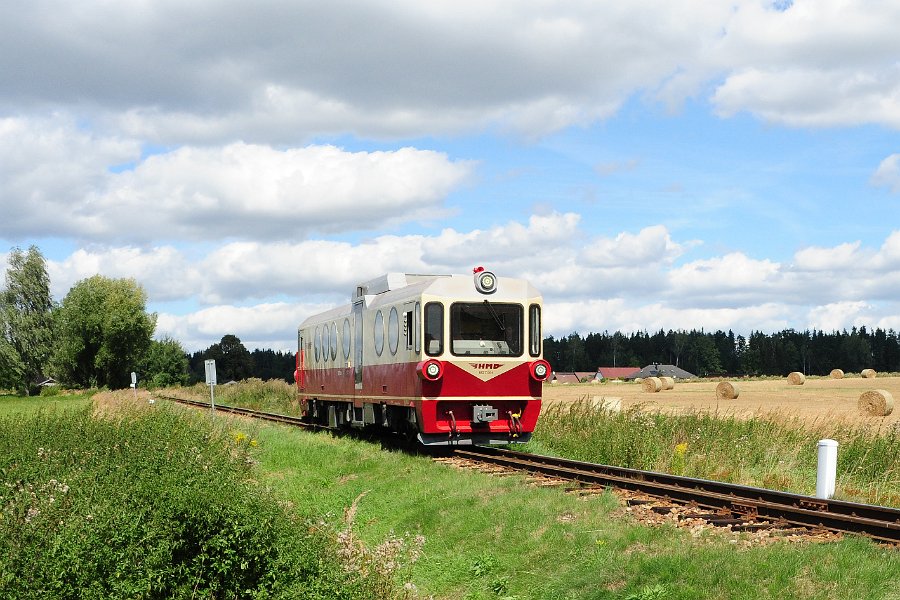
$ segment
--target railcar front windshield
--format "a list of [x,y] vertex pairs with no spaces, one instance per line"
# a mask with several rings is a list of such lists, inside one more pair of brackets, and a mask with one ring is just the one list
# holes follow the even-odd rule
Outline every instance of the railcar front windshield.
[[521,356],[523,349],[523,318],[524,310],[522,305],[503,303],[492,303],[486,300],[479,303],[455,303],[450,306],[451,354],[458,355],[485,356],[489,355],[504,356]]

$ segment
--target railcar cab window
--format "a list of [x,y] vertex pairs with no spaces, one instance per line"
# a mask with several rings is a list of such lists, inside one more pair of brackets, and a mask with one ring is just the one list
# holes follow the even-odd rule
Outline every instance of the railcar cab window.
[[515,304],[493,303],[486,300],[480,303],[454,303],[450,308],[451,352],[455,355],[476,355],[521,356],[523,349],[523,323],[524,311],[521,305]]
[[430,356],[437,356],[443,354],[443,316],[444,308],[442,304],[438,302],[425,303],[424,316],[424,328],[425,352]]
[[529,347],[531,356],[536,357],[540,356],[542,340],[541,333],[541,309],[539,305],[534,304],[529,307],[529,324],[530,340]]

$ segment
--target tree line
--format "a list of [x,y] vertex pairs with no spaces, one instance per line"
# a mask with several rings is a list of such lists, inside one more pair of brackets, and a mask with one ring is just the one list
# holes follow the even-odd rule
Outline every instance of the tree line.
[[660,330],[655,333],[637,332],[626,335],[620,332],[591,333],[584,337],[576,333],[557,339],[551,336],[544,340],[544,355],[554,369],[562,372],[593,371],[602,366],[641,367],[654,363],[673,364],[699,376],[723,375],[784,375],[795,370],[810,375],[827,375],[835,367],[851,373],[870,368],[883,372],[900,372],[900,335],[893,330],[869,329],[863,326],[849,331],[785,330],[770,335],[756,330],[746,337],[730,331],[706,332],[702,330]]
[[40,382],[50,377],[67,387],[123,389],[131,384],[131,372],[137,373],[140,384],[156,387],[186,384],[205,380],[204,360],[215,359],[220,380],[241,379],[250,377],[292,379],[294,363],[292,354],[262,350],[248,351],[236,336],[227,335],[204,351],[188,355],[179,341],[169,338],[153,339],[157,316],[146,311],[147,293],[134,278],[113,279],[98,275],[77,282],[59,304],[52,299],[45,259],[36,245],[25,251],[15,247],[9,254],[4,286],[0,291],[0,389],[31,393]]
[[[293,380],[294,353],[259,349],[249,352],[238,337],[228,334],[206,349],[189,355],[175,339],[155,340],[156,314],[146,312],[147,293],[134,279],[112,279],[97,275],[77,282],[59,304],[52,299],[45,258],[34,245],[26,252],[14,247],[8,257],[5,286],[0,292],[0,389],[29,392],[47,375],[73,387],[129,387],[131,371],[138,373],[140,383],[155,387],[194,383],[205,380],[205,359],[216,360],[218,382],[251,378]],[[900,372],[900,336],[893,330],[854,328],[849,331],[789,330],[768,334],[756,330],[747,337],[729,332],[681,331],[590,333],[585,338],[576,333],[560,338],[549,337],[544,340],[544,356],[556,371],[594,371],[600,366],[644,366],[655,362],[674,364],[700,376],[723,374],[742,375],[783,375],[794,370],[813,375],[826,375],[835,367],[851,372],[869,368],[884,372]]]

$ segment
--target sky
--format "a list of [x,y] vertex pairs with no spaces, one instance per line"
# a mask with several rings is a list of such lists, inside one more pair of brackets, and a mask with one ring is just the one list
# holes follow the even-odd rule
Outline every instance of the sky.
[[233,333],[249,348],[292,349],[303,318],[349,300],[355,285],[388,272],[469,274],[475,266],[531,281],[543,294],[545,335],[690,329],[775,332],[787,328],[833,331],[862,326],[900,330],[900,3],[893,0],[630,0],[626,3],[591,0],[334,0],[328,1],[34,0],[0,3],[0,271],[6,271],[8,251],[37,245],[47,260],[53,298],[62,301],[74,283],[94,275],[135,278],[148,293],[148,310],[157,313],[157,338],[172,337],[193,353]]

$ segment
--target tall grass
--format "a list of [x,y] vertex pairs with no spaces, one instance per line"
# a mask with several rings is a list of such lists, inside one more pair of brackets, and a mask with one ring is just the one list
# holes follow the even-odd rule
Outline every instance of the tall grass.
[[595,408],[586,399],[575,403],[550,407],[538,422],[531,449],[587,461],[770,488],[805,494],[814,493],[818,439],[829,438],[839,441],[838,470],[836,498],[900,507],[900,432],[895,428],[876,434],[845,422],[807,424],[798,419],[784,416],[748,419],[739,419],[729,415],[701,412],[675,416],[635,409],[618,412]]
[[[251,378],[237,383],[226,385],[217,385],[214,391],[216,402],[258,410],[283,414],[299,414],[299,405],[297,401],[297,392],[295,386],[279,379],[265,381],[255,378]],[[183,390],[194,398],[209,400],[210,394],[209,387],[202,383]]]

